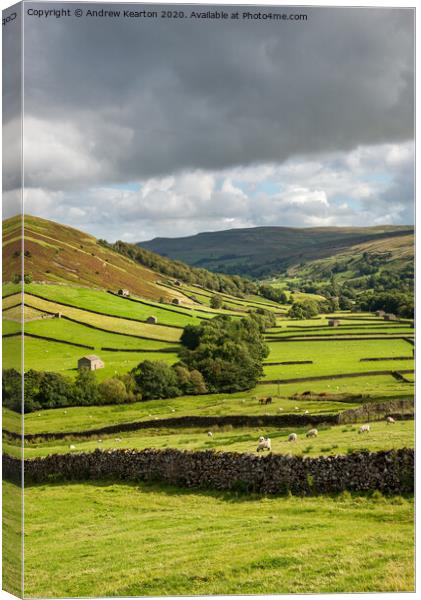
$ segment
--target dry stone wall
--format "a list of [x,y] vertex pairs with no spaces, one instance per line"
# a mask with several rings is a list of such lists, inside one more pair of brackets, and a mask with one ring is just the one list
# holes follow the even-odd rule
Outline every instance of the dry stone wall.
[[[414,451],[409,449],[375,452],[360,452],[344,455],[310,458],[298,456],[270,454],[263,456],[247,454],[207,451],[151,450],[123,450],[96,451],[90,453],[64,454],[26,460],[24,464],[25,484],[75,480],[154,481],[189,488],[224,490],[264,494],[281,494],[289,492],[295,495],[305,495],[341,492],[345,490],[363,492],[378,490],[385,494],[400,494],[414,492]],[[19,459],[3,454],[3,477],[20,482],[21,464]]]

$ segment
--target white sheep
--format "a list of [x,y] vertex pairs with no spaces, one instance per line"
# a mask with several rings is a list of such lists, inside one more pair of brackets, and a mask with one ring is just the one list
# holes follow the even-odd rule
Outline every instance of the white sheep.
[[306,409],[304,413],[305,415],[309,414],[309,411],[307,410]]
[[278,411],[282,412],[280,411],[283,411],[283,409],[284,408],[280,407],[279,406]]
[[207,434],[208,437],[213,437],[213,433],[210,431],[208,431]]
[[362,433],[368,433],[370,430],[370,425],[366,424],[360,427],[359,431],[360,435]]
[[269,438],[265,438],[262,436],[260,437],[259,438],[258,445],[256,450],[257,452],[266,450],[271,451],[271,441]]
[[396,422],[394,418],[390,416],[388,416],[386,420],[387,422],[387,424],[394,424]]
[[297,437],[298,437],[296,433],[291,433],[290,435],[289,433],[288,440],[290,442],[295,442],[297,441]]
[[318,430],[314,428],[307,431],[306,436],[307,438],[311,438],[319,436],[318,435]]
[[71,450],[75,450],[76,448],[76,446],[72,444],[69,446],[70,451]]

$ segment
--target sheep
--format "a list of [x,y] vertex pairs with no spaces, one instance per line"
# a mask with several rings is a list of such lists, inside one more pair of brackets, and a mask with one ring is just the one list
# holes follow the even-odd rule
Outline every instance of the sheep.
[[360,435],[362,433],[368,433],[370,430],[370,425],[366,424],[360,427],[359,431]]
[[299,411],[299,407],[297,406],[294,407],[296,411]]
[[260,436],[258,441],[258,445],[256,450],[257,452],[266,450],[271,451],[271,441],[269,438],[265,438],[262,436]]
[[71,450],[75,450],[76,448],[76,446],[72,444],[69,446],[70,451]]
[[310,411],[306,410],[304,412],[305,415],[309,414],[309,412]]
[[208,431],[207,434],[208,437],[213,437],[213,433],[210,431]]
[[297,441],[297,437],[298,437],[296,433],[292,433],[290,434],[289,434],[288,438],[288,442],[295,442]]
[[307,431],[306,436],[307,438],[311,438],[319,436],[318,435],[318,430],[314,428]]
[[390,416],[388,416],[386,420],[387,422],[387,424],[394,424],[396,422],[394,418]]
[[282,412],[280,411],[283,411],[283,409],[284,408],[280,407],[279,406],[278,411]]

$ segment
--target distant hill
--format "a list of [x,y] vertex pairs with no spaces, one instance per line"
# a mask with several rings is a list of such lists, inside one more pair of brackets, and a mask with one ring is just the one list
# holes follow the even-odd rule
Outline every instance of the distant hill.
[[364,244],[374,244],[382,253],[395,252],[397,247],[402,246],[399,251],[407,262],[413,258],[413,240],[414,228],[410,226],[378,226],[365,228],[349,227],[301,228],[271,227],[262,227],[201,233],[196,235],[182,238],[158,238],[137,244],[142,247],[172,259],[180,260],[191,265],[203,267],[209,270],[258,278],[265,278],[323,259],[329,259],[337,255],[362,253]]

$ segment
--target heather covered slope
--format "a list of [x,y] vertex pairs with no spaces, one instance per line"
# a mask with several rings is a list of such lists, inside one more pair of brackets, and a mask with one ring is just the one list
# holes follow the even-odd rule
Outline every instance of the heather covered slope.
[[138,243],[141,247],[163,255],[214,271],[247,275],[260,278],[281,272],[292,267],[321,259],[328,259],[340,254],[356,254],[364,252],[363,245],[378,245],[381,252],[392,252],[397,246],[405,249],[405,261],[410,262],[413,258],[413,234],[414,230],[412,226],[378,226],[365,228],[353,227],[297,228],[273,227],[262,227],[201,233],[197,235],[183,238],[160,238]]
[[[25,216],[24,229],[25,273],[30,274],[33,280],[63,283],[72,283],[94,288],[104,288],[114,290],[122,288],[128,289],[133,293],[149,299],[158,300],[162,297],[168,300],[178,296],[176,289],[170,291],[158,285],[160,274],[142,266],[102,245],[93,236],[55,222],[31,216]],[[11,282],[20,271],[21,233],[21,221],[19,216],[3,221],[3,282]]]

